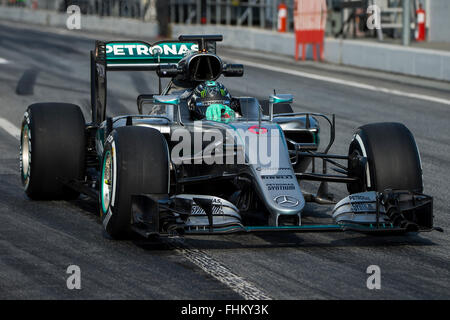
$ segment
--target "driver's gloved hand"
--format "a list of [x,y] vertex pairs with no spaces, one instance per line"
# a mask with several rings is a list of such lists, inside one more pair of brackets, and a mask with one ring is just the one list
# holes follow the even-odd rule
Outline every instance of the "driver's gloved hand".
[[227,123],[234,120],[235,118],[235,114],[234,110],[227,106],[220,104],[212,104],[207,108],[206,113],[206,119],[208,120]]

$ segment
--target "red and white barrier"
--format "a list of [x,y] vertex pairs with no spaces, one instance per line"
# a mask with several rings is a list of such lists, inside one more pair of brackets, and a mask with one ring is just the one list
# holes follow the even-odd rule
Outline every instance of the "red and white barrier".
[[305,60],[306,56],[306,46],[309,44],[313,45],[313,56],[314,60],[317,60],[317,45],[319,46],[320,54],[320,60],[323,60],[324,42],[324,38],[327,15],[327,6],[325,0],[295,0],[294,5],[294,23],[296,43],[295,58],[297,61],[299,57],[299,45],[302,45],[302,60]]

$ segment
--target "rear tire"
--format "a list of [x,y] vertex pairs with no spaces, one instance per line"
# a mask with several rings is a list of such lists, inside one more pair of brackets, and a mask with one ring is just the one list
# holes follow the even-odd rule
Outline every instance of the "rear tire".
[[39,103],[29,106],[24,115],[21,131],[20,158],[20,167],[22,184],[27,195],[32,199],[38,200],[43,199],[72,199],[77,198],[79,194],[63,184],[63,181],[78,180],[83,180],[85,167],[85,121],[80,107],[72,104],[58,103]]
[[108,136],[103,154],[99,198],[99,207],[104,229],[108,235],[115,239],[123,239],[127,237],[131,223],[131,196],[139,194],[168,194],[169,182],[169,156],[167,143],[163,135],[156,129],[130,126],[117,128]]
[[[367,183],[351,183],[347,185],[348,190],[351,194],[366,191],[375,191],[382,192],[388,189],[408,190],[423,193],[422,170],[421,161],[419,153],[414,137],[408,128],[402,124],[398,123],[375,123],[362,126],[358,128],[350,145],[349,150],[349,155],[356,153],[367,158],[367,163],[366,170],[359,170],[360,179]],[[351,173],[359,171],[351,166],[353,165],[350,160],[348,164]]]

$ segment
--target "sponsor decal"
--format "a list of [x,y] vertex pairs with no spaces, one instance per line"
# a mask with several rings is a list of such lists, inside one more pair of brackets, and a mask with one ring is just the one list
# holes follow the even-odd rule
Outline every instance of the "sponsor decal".
[[367,196],[361,195],[350,195],[349,198],[350,201],[373,201],[373,199]]
[[374,204],[364,203],[352,203],[351,206],[351,211],[356,213],[361,212],[369,212],[377,210]]
[[291,175],[261,175],[261,178],[264,180],[281,179],[291,179],[294,177]]
[[[191,208],[191,215],[206,215],[205,211],[203,209],[196,205],[193,205]],[[224,214],[223,210],[221,206],[214,205],[212,211],[213,215],[222,215]]]
[[[213,198],[212,201],[213,206],[212,211],[213,215],[223,215],[224,213],[222,206],[222,200],[217,198]],[[191,215],[206,215],[205,211],[200,207],[198,205],[194,204],[191,208]]]
[[295,190],[295,188],[294,184],[266,184],[267,187],[269,191],[274,191],[291,190]]
[[277,196],[274,200],[277,204],[283,207],[294,207],[298,205],[299,204],[299,200],[294,197],[286,195],[280,195],[282,196]]
[[257,167],[256,170],[259,171],[278,171],[291,170],[291,168],[271,168]]
[[110,43],[106,45],[106,51],[107,59],[131,59],[150,58],[160,56],[161,60],[167,57],[173,58],[176,57],[182,58],[187,53],[193,51],[198,51],[198,45],[193,43],[164,43],[151,46],[151,45],[143,43]]
[[249,126],[248,131],[249,131],[255,134],[266,134],[268,130],[267,129],[267,128],[256,126],[258,125],[255,125],[250,127]]

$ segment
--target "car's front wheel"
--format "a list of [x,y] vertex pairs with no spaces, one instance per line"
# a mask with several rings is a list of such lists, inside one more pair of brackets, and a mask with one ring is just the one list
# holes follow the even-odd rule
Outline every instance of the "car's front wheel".
[[367,161],[367,165],[363,168],[359,167],[358,164],[350,160],[348,164],[350,174],[357,175],[360,179],[360,183],[351,183],[347,185],[348,190],[351,194],[365,191],[375,191],[382,192],[388,189],[407,190],[422,193],[423,189],[421,160],[415,140],[409,129],[401,123],[375,123],[362,126],[355,132],[354,136],[349,148],[349,155],[356,155],[360,157],[366,157]]
[[117,128],[111,132],[105,143],[101,171],[101,177],[99,195],[99,207],[104,229],[108,235],[115,239],[121,239],[127,237],[131,224],[131,217],[132,195],[147,194],[169,194],[169,156],[167,143],[163,135],[156,129],[130,126]]

